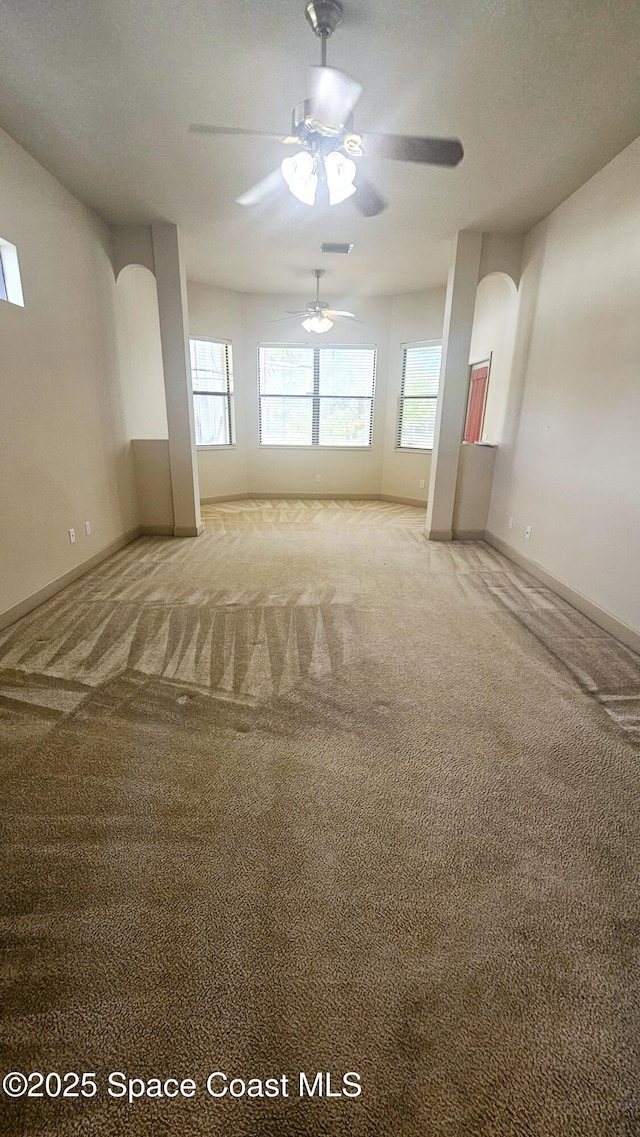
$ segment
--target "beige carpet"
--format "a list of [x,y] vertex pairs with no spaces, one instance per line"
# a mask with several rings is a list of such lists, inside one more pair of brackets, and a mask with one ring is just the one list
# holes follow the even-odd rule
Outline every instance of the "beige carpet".
[[[166,1137],[631,1137],[640,1133],[640,1009],[638,993],[640,660],[483,543],[428,544],[422,535],[423,511],[384,503],[247,501],[205,508],[206,534],[198,540],[141,539],[0,635],[0,731],[3,782],[2,965],[2,1072],[95,1072],[95,1097],[0,1099],[0,1132],[11,1137]],[[131,1077],[194,1079],[194,1097],[123,1100],[107,1094],[111,1070]],[[287,1097],[210,1098],[205,1081],[216,1070],[242,1079],[288,1077]],[[361,1077],[360,1097],[299,1097],[299,1073],[330,1072],[333,1093],[348,1070]]]

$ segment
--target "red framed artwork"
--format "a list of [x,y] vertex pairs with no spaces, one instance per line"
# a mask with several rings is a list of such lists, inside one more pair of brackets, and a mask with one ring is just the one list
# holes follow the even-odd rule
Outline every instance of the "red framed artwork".
[[468,443],[475,443],[481,441],[483,428],[489,377],[491,361],[491,356],[489,358],[477,363],[472,364],[470,368],[469,391],[464,436],[464,441]]

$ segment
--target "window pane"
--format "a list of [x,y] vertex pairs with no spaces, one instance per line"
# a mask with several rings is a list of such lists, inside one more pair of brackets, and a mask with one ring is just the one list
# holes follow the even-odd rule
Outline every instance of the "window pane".
[[372,403],[370,399],[330,398],[321,398],[320,403],[319,430],[319,445],[324,446],[366,446],[370,445]]
[[292,395],[312,395],[314,388],[314,348],[278,346],[266,346],[259,349],[259,374],[261,394]]
[[404,352],[403,381],[402,395],[437,396],[438,391],[441,357],[441,344],[407,347]]
[[196,445],[228,445],[231,441],[229,437],[228,396],[194,394],[194,413]]
[[369,349],[321,348],[320,353],[320,395],[348,395],[373,396],[375,364],[375,350]]
[[433,448],[436,411],[437,402],[436,398],[423,399],[415,398],[407,398],[402,401],[401,424],[399,443],[400,447],[412,447],[429,449]]
[[312,422],[313,402],[312,398],[280,397],[260,397],[260,439],[262,444],[271,445],[312,445]]
[[193,392],[206,390],[226,393],[228,389],[227,362],[227,345],[210,341],[191,339],[190,345]]

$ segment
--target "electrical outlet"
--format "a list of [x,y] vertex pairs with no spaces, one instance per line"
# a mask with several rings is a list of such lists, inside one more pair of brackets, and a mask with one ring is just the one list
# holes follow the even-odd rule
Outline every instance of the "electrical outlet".
[[70,528],[68,532],[69,534],[69,539],[71,544],[75,544],[76,540],[75,528]]
[[419,488],[424,489],[425,487],[425,479],[420,479],[419,484]]
[[85,533],[87,536],[91,535],[91,522],[88,520],[84,522]]
[[513,529],[514,519],[512,515],[510,515],[508,519],[508,527],[509,529]]
[[526,539],[530,539],[532,528],[531,526],[527,526],[525,530],[525,537]]
[[321,482],[321,474],[317,473],[315,476],[315,480],[317,483]]

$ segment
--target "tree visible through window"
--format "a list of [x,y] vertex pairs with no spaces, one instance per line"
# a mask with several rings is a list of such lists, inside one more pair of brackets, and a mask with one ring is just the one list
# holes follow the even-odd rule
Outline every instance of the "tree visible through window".
[[376,352],[374,348],[366,347],[329,346],[259,345],[258,357],[260,440],[262,445],[348,447],[370,447],[372,436]]
[[201,446],[231,445],[233,441],[233,389],[231,345],[223,342],[192,338],[190,342],[190,350],[196,445]]
[[419,344],[406,345],[403,350],[403,366],[397,444],[399,448],[433,449],[435,422],[441,358],[441,342],[431,342]]

